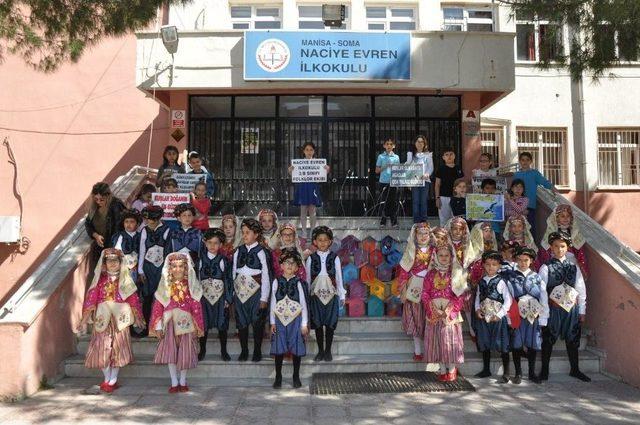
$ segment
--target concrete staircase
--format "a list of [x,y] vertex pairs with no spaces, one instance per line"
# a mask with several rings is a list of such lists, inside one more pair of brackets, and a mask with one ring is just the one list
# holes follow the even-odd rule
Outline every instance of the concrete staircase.
[[[381,318],[341,318],[336,333],[333,346],[334,362],[312,362],[316,351],[315,338],[313,334],[309,336],[308,355],[304,358],[301,372],[302,378],[309,378],[313,373],[322,372],[421,371],[427,369],[427,364],[412,361],[413,341],[401,331],[401,319],[385,317]],[[269,356],[269,340],[263,342],[263,353],[267,353],[262,361],[258,363],[235,361],[240,350],[238,338],[231,331],[228,343],[228,350],[232,357],[232,361],[224,362],[220,359],[217,335],[214,331],[210,336],[207,347],[207,356],[189,376],[196,378],[245,379],[260,378],[265,379],[274,377],[274,362]],[[152,364],[157,341],[151,338],[133,339],[133,349],[136,362],[122,370],[121,376],[128,378],[164,378],[167,374],[166,367]],[[100,375],[100,371],[85,369],[84,358],[90,337],[84,336],[79,339],[78,355],[69,358],[65,364],[65,374],[69,377],[91,377]],[[465,362],[461,369],[462,374],[472,375],[482,368],[482,359],[465,330]],[[558,374],[568,373],[569,365],[563,343],[559,342],[554,350],[551,366],[551,373]],[[583,339],[580,356],[582,370],[586,373],[600,373],[600,358],[584,348],[587,339]],[[501,373],[501,360],[495,356],[492,360],[492,369],[495,375]],[[291,374],[291,362],[285,362],[283,374]],[[523,369],[526,373],[527,365],[526,358],[523,362]],[[435,366],[430,364],[427,370],[433,370]],[[538,369],[540,361],[538,357]]]

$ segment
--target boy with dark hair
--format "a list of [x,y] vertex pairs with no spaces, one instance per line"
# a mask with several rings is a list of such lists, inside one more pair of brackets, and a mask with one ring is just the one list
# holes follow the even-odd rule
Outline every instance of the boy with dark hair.
[[536,169],[530,167],[533,161],[533,157],[531,153],[526,151],[519,154],[519,160],[520,170],[515,173],[513,178],[522,180],[524,183],[525,191],[525,195],[528,199],[528,206],[527,219],[531,225],[531,231],[535,238],[535,229],[536,225],[535,220],[535,214],[537,195],[536,196],[538,186],[542,186],[548,189],[553,189],[553,184],[548,180]]
[[456,163],[456,154],[452,148],[446,147],[443,151],[442,157],[443,163],[434,174],[436,178],[434,189],[436,201],[436,205],[439,211],[440,226],[445,226],[447,222],[453,215],[450,205],[451,198],[453,195],[454,182],[458,179],[465,176],[462,170]]
[[388,137],[383,144],[385,151],[379,154],[377,158],[375,172],[379,174],[380,202],[382,202],[380,226],[386,226],[387,221],[387,217],[391,217],[391,226],[397,226],[397,205],[396,201],[397,193],[397,187],[390,187],[391,175],[391,166],[400,163],[399,156],[393,152],[395,145],[395,141],[392,137]]
[[213,198],[215,191],[215,184],[212,173],[205,168],[202,164],[203,162],[201,157],[199,153],[195,152],[191,152],[188,157],[188,162],[190,170],[187,174],[202,174],[204,182],[206,183],[206,194],[208,198]]

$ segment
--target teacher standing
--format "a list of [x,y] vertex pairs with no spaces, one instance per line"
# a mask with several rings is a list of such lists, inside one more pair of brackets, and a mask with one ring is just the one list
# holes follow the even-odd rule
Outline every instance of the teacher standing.
[[412,187],[412,207],[413,223],[427,222],[428,216],[428,200],[430,189],[430,177],[434,169],[432,154],[428,149],[426,137],[422,135],[418,135],[415,139],[413,152],[409,152],[407,162],[414,164],[421,164],[423,169],[422,179],[424,180],[424,187]]

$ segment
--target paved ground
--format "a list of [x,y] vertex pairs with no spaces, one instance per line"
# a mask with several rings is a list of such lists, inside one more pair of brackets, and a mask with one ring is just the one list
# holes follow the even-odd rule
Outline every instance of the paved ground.
[[[86,379],[66,379],[56,384],[54,389],[43,391],[24,401],[11,404],[0,404],[0,423],[94,423],[116,422],[120,424],[133,423],[190,423],[284,425],[327,424],[333,425],[348,424],[519,424],[640,424],[640,390],[599,375],[589,385],[563,376],[553,376],[552,382],[539,386],[525,382],[519,386],[498,384],[491,380],[469,379],[477,387],[477,392],[453,393],[428,393],[315,396],[308,395],[308,386],[298,390],[290,389],[290,380],[285,380],[283,390],[277,391],[265,386],[269,382],[244,380],[241,387],[212,386],[211,381],[191,380],[192,392],[178,395],[168,395],[165,381],[148,379],[122,380],[123,387],[112,395],[98,394],[93,382]],[[228,385],[231,383],[216,381],[213,385]]]

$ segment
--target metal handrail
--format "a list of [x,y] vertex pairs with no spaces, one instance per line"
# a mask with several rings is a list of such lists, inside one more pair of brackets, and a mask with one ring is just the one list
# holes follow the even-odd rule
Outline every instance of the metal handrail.
[[[90,239],[84,228],[84,216],[59,243],[0,309],[0,324],[13,323],[19,323],[28,326],[35,320],[46,305],[49,298],[64,280],[71,270],[76,267],[88,251],[90,244]],[[128,198],[132,191],[132,187],[137,188],[136,180],[140,182],[145,176],[157,170],[139,166],[134,166],[125,174],[117,178],[111,186],[112,192],[116,196],[122,198]],[[30,308],[25,308],[26,304]]]

